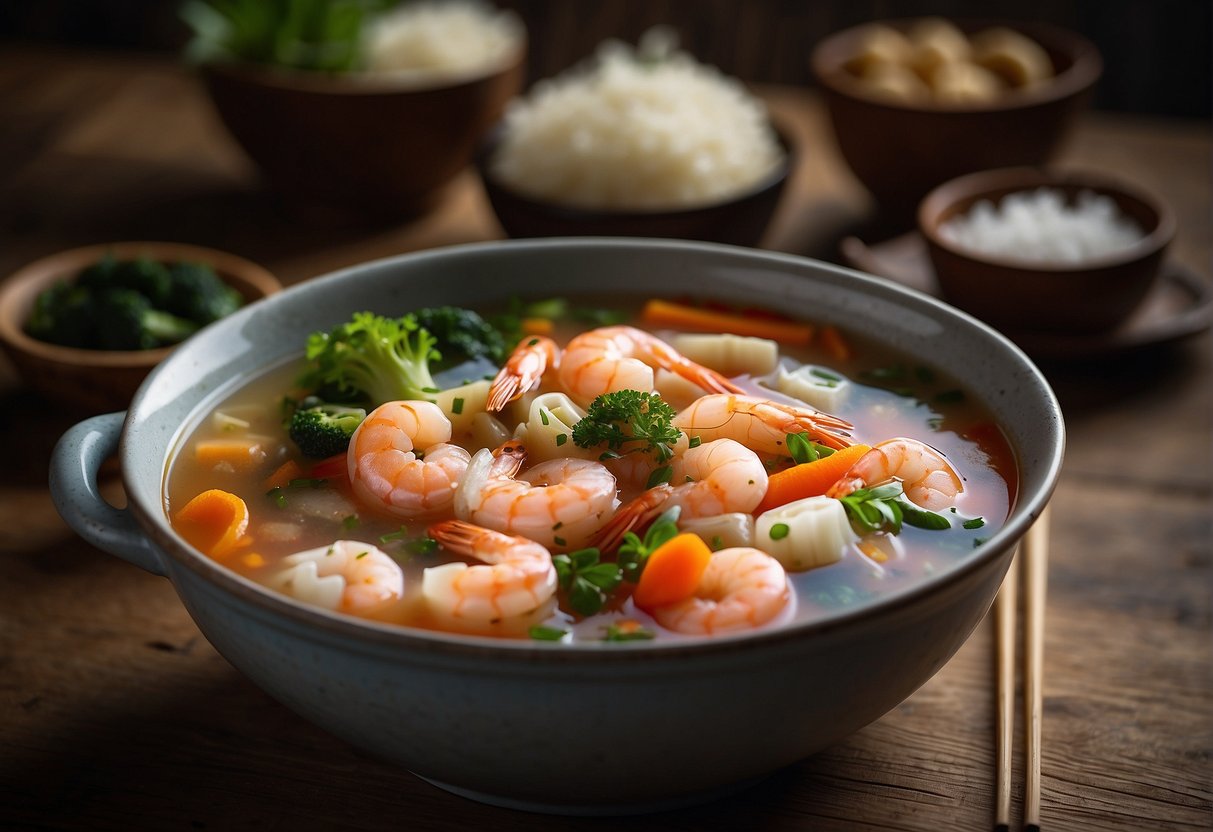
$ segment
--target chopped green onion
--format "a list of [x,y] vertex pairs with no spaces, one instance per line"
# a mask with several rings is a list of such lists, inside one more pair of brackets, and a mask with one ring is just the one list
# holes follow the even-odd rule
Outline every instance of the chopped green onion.
[[535,640],[546,641],[560,641],[567,635],[568,631],[560,629],[544,626],[534,626],[529,629],[528,633],[531,638]]
[[451,409],[453,414],[458,415],[462,413],[464,405],[464,399],[460,397],[453,398]]
[[780,540],[786,538],[790,532],[790,527],[785,523],[777,523],[772,525],[769,531],[769,535],[772,540]]

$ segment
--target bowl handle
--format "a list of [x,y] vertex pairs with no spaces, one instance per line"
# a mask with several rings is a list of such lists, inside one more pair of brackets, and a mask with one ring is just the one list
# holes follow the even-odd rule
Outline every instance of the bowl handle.
[[59,513],[73,530],[92,545],[157,575],[166,575],[160,555],[128,510],[115,508],[103,499],[98,486],[98,473],[103,462],[118,449],[126,412],[117,412],[93,417],[79,423],[66,431],[55,446],[51,460],[49,483],[53,500]]

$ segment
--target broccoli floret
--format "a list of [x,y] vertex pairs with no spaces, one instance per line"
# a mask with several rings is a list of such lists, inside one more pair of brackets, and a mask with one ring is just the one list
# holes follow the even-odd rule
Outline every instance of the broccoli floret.
[[288,430],[289,435],[304,455],[314,458],[326,458],[346,451],[352,434],[366,416],[366,409],[332,404],[320,404],[295,411],[291,417]]
[[147,297],[131,289],[112,288],[95,294],[94,312],[97,329],[97,348],[113,350],[132,350],[149,349],[180,342],[198,330],[197,324],[153,308]]
[[97,263],[83,270],[77,279],[77,284],[97,293],[111,289],[129,289],[146,297],[154,308],[162,309],[169,296],[172,280],[168,267],[161,263],[146,257],[125,261],[116,261],[110,254]]
[[415,317],[386,318],[367,311],[353,314],[352,319],[328,332],[315,332],[308,337],[305,355],[310,365],[297,382],[304,390],[323,391],[327,400],[364,403],[373,407],[389,401],[426,399],[438,391],[429,367],[429,361],[437,359],[434,337],[419,325]]
[[421,309],[414,313],[418,324],[433,335],[444,366],[449,366],[463,360],[481,358],[486,358],[497,364],[503,362],[513,344],[507,344],[501,333],[474,311],[458,307],[445,306]]
[[185,318],[203,326],[213,322],[239,309],[243,304],[243,298],[237,290],[222,281],[208,264],[183,262],[175,264],[169,269],[170,281],[167,297],[162,308],[175,315]]
[[97,334],[94,318],[94,301],[91,293],[85,288],[63,281],[40,293],[35,300],[31,314],[25,324],[25,331],[32,337],[45,342],[76,348],[89,348],[95,345]]

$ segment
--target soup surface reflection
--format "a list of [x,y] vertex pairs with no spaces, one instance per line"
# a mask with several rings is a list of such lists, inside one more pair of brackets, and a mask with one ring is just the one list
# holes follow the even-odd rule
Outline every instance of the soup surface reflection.
[[[829,616],[901,590],[964,561],[1006,520],[1015,489],[1012,453],[991,415],[972,396],[932,368],[870,345],[860,335],[754,312],[664,306],[589,308],[549,302],[487,320],[518,348],[481,351],[435,324],[439,357],[429,351],[416,320],[401,330],[392,359],[403,376],[381,387],[365,356],[357,373],[331,365],[383,346],[383,331],[311,338],[306,356],[269,370],[228,392],[184,436],[165,479],[166,512],[182,537],[224,567],[301,601],[345,614],[411,627],[563,642],[698,638]],[[702,332],[714,320],[743,335]],[[381,390],[419,389],[404,398]]]

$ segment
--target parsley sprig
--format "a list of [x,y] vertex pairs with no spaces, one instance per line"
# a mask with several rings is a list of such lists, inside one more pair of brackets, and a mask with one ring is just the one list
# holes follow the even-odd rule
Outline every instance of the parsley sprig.
[[652,552],[677,535],[679,531],[676,522],[682,510],[676,505],[660,515],[649,527],[642,539],[632,531],[626,532],[617,554],[617,562],[620,568],[623,580],[633,583],[638,581],[648,559]]
[[929,530],[943,530],[951,528],[951,523],[945,516],[920,508],[905,498],[902,484],[896,481],[877,486],[859,489],[840,499],[854,528],[862,534],[884,531],[894,534],[900,533],[903,524]]
[[672,424],[676,412],[655,393],[647,393],[635,390],[622,390],[598,396],[590,405],[586,416],[573,427],[573,441],[578,447],[587,448],[605,445],[607,450],[603,457],[610,458],[633,452],[652,453],[660,464],[667,462],[673,455],[673,446],[680,438],[683,432]]
[[579,614],[585,616],[594,615],[602,609],[611,593],[618,587],[622,580],[621,568],[618,563],[600,562],[601,552],[596,548],[585,548],[566,554],[554,555],[552,559],[555,567],[559,586],[566,593],[570,607]]

